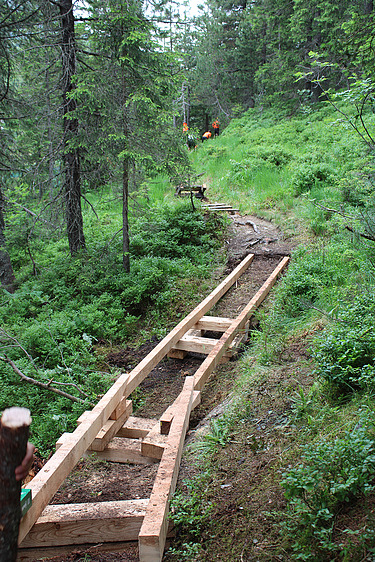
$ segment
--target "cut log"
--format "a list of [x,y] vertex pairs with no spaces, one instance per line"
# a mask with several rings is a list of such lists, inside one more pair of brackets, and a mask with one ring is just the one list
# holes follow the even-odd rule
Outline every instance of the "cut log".
[[0,560],[3,562],[14,562],[17,558],[17,543],[21,513],[21,506],[20,502],[21,490],[21,481],[16,481],[15,468],[21,465],[26,453],[29,432],[29,428],[31,421],[30,413],[28,409],[15,407],[4,410],[0,423],[0,449],[1,453],[0,460]]

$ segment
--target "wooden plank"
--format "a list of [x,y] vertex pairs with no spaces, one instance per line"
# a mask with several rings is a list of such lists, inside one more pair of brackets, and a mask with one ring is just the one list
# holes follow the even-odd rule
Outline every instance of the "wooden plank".
[[111,440],[118,432],[124,424],[129,417],[132,412],[132,401],[127,400],[127,409],[116,419],[111,419],[106,422],[105,423],[88,449],[91,451],[103,451]]
[[171,496],[175,489],[182,452],[192,406],[194,381],[194,377],[186,377],[185,384],[180,396],[179,406],[172,422],[167,444],[156,477],[142,526],[139,535],[139,552],[140,562],[161,562],[167,536],[169,503]]
[[128,387],[129,393],[133,392],[135,389],[168,352],[187,331],[194,326],[199,319],[214,306],[249,266],[254,258],[254,254],[249,254],[226,278],[221,284],[213,291],[191,312],[162,340],[147,357],[142,360],[129,374],[129,380]]
[[256,294],[246,306],[240,314],[217,342],[216,346],[212,350],[198,369],[194,375],[195,381],[195,390],[201,390],[209,376],[220,362],[220,360],[237,334],[238,330],[243,329],[251,316],[256,309],[266,297],[276,281],[278,276],[283,270],[289,262],[289,257],[284,257]]
[[222,317],[204,316],[194,325],[194,329],[206,330],[207,331],[225,332],[233,322],[233,319]]
[[[186,333],[175,345],[176,350],[181,350],[204,354],[208,355],[211,351],[216,345],[218,341],[218,339],[195,336],[191,336]],[[233,350],[230,345],[225,353],[225,355],[229,357],[233,355]]]
[[157,460],[161,459],[165,449],[167,441],[167,436],[161,433],[160,422],[155,427],[141,443],[141,453],[146,457],[150,457]]
[[22,519],[20,524],[19,541],[22,541],[67,476],[90,445],[104,424],[123,398],[129,396],[181,337],[190,328],[222,297],[248,267],[254,258],[254,254],[250,254],[214,290],[162,340],[147,357],[142,360],[129,374],[122,374],[93,409],[90,416],[73,432],[71,441],[62,445],[41,470],[27,486],[32,492],[32,506]]
[[157,421],[156,419],[143,418],[132,416],[130,416],[124,425],[117,434],[117,437],[123,437],[136,439],[145,437],[147,434],[154,426]]
[[[175,400],[165,411],[162,415],[159,421],[153,428],[153,432],[151,434],[151,438],[155,433],[163,435],[169,435],[170,428],[175,414],[179,407],[179,402],[181,398],[181,393]],[[201,393],[198,391],[194,391],[193,394],[192,410],[200,404],[201,400]],[[146,452],[148,447],[144,448],[148,442],[148,436],[146,436],[142,443],[143,450]],[[151,440],[151,444],[155,446],[155,441]],[[165,442],[162,447],[164,450]]]
[[[90,453],[90,457],[94,454],[98,459],[120,463],[143,464],[143,465],[155,463],[157,458],[153,458],[142,454],[141,449],[141,442],[137,439],[124,438],[120,437],[114,437],[104,451]],[[86,456],[89,456],[88,452]]]
[[93,409],[90,416],[71,434],[71,438],[65,442],[61,446],[33,479],[25,488],[32,489],[32,505],[20,522],[19,542],[22,541],[60,486],[65,479],[91,444],[95,437],[121,400],[125,392],[128,381],[128,374],[123,374],[117,380]]
[[[18,549],[17,562],[34,562],[46,559],[53,559],[56,557],[62,557],[76,554],[78,548],[74,545],[70,546],[43,547]],[[79,550],[84,557],[87,550],[88,559],[92,558],[92,556],[104,553],[110,553],[110,554],[127,552],[130,550],[132,554],[138,550],[138,541],[128,541],[126,542],[114,542],[95,544],[84,544],[79,546]],[[83,561],[85,558],[81,558]]]
[[46,547],[78,544],[120,541],[137,540],[149,500],[145,499],[133,500],[55,505],[48,505],[36,523],[22,542],[19,548],[27,548]]

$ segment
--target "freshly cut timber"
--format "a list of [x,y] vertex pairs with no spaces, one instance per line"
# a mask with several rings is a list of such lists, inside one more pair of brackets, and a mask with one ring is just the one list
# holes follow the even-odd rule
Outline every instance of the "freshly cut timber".
[[[235,319],[206,315],[209,311],[250,265],[254,255],[248,255],[229,276],[180,323],[129,373],[122,374],[94,408],[81,416],[75,432],[63,434],[57,443],[57,451],[28,486],[33,492],[32,507],[21,520],[19,536],[19,560],[34,560],[39,556],[65,554],[69,544],[79,544],[83,547],[95,544],[95,549],[105,552],[120,552],[127,541],[138,539],[140,562],[161,562],[167,536],[170,531],[168,523],[169,502],[175,488],[186,433],[191,411],[200,403],[201,391],[209,376],[224,357],[233,353],[238,342],[246,337],[251,316],[266,296],[289,261],[288,257],[283,258],[267,280]],[[145,464],[160,462],[150,497],[133,501],[123,501],[119,499],[101,504],[76,504],[60,506],[47,506],[50,500],[79,459],[94,449],[98,457],[112,462]],[[193,376],[186,377],[181,393],[167,408],[159,419],[144,419],[133,416],[130,395],[160,361],[169,353],[187,353],[183,348],[188,345],[205,352],[207,356]],[[220,339],[204,338],[206,331],[221,333]]]

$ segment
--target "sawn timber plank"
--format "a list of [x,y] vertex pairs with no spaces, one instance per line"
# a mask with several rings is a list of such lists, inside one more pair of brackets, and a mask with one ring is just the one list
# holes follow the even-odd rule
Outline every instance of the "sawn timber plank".
[[192,406],[194,387],[194,376],[185,378],[185,383],[179,399],[179,407],[173,418],[166,447],[162,456],[141,529],[139,535],[139,554],[140,562],[161,562],[165,545],[168,527],[168,516],[170,499],[175,489],[183,449],[184,441],[189,421]]
[[256,309],[266,297],[276,281],[279,275],[289,262],[290,257],[284,257],[252,299],[248,303],[240,314],[233,322],[217,342],[215,346],[203,362],[194,375],[195,382],[194,386],[195,390],[201,390],[210,375],[219,363],[221,358],[229,347],[239,330],[243,329],[251,316]]
[[125,373],[120,376],[91,412],[91,416],[72,433],[72,439],[63,444],[55,453],[42,469],[26,487],[32,490],[32,505],[21,521],[19,531],[19,542],[21,542],[29,531],[62,483],[94,440],[97,434],[111,415],[122,399],[130,395],[188,329],[192,328],[195,323],[221,298],[249,266],[254,258],[254,254],[249,254],[220,284],[155,347],[153,351],[136,366],[129,374]]
[[123,541],[137,540],[147,507],[149,499],[141,499],[137,500],[130,500],[90,503],[51,505],[47,506],[33,528],[21,543],[20,548],[61,546],[66,545],[75,545],[89,543],[97,544],[102,542]]

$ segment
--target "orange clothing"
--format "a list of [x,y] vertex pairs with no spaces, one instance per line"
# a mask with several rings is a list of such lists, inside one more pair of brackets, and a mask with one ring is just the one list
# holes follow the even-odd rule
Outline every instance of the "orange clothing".
[[216,120],[212,123],[212,127],[215,129],[218,129],[219,127],[219,122],[220,121]]
[[206,138],[210,138],[212,135],[213,134],[209,131],[205,132],[202,136]]
[[185,134],[188,130],[188,126],[186,122],[184,122],[183,125],[183,131]]

